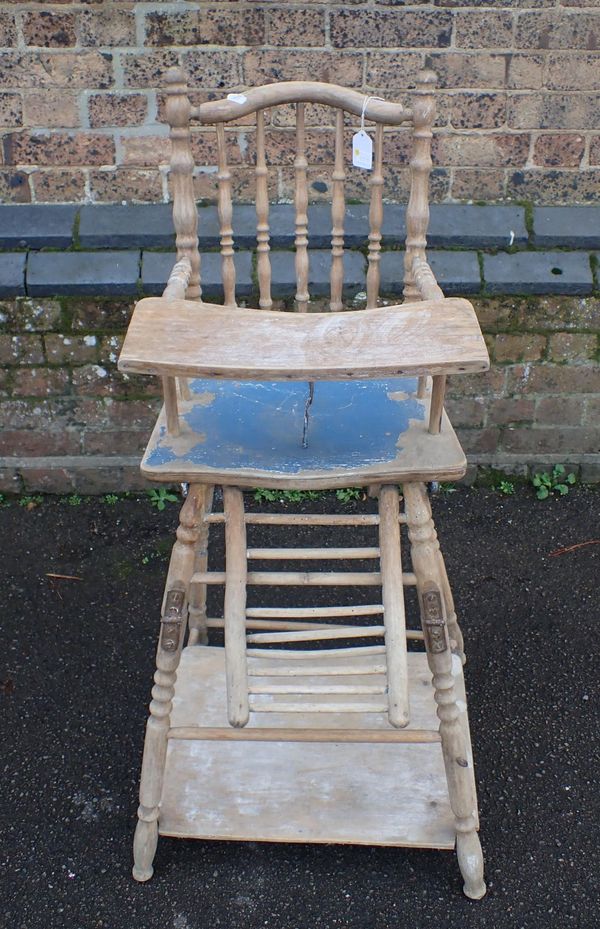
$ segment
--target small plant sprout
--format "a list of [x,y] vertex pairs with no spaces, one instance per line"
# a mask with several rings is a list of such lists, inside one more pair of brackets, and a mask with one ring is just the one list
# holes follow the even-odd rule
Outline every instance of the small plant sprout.
[[256,488],[253,492],[253,497],[256,502],[262,502],[299,503],[306,500],[313,501],[319,499],[323,492],[319,491],[281,490],[282,491],[264,488]]
[[28,510],[33,510],[43,502],[43,497],[40,495],[28,495],[21,497],[18,501],[19,506],[26,508]]
[[497,489],[501,494],[506,495],[513,495],[515,492],[515,487],[513,482],[504,479],[499,482]]
[[103,497],[103,502],[109,506],[113,506],[117,504],[119,499],[117,494],[109,493]]
[[575,474],[571,472],[567,474],[565,468],[561,463],[554,466],[551,472],[543,472],[535,474],[532,479],[532,484],[536,491],[537,498],[541,500],[547,499],[552,494],[556,494],[560,496],[564,496],[568,494],[570,486],[576,484],[577,479]]
[[363,489],[355,487],[351,487],[349,488],[340,488],[336,490],[336,499],[342,503],[347,504],[361,499],[363,495]]
[[67,501],[68,505],[73,506],[79,506],[83,502],[82,497],[77,494],[73,494],[67,497]]
[[166,503],[177,503],[179,498],[178,495],[170,491],[163,487],[151,490],[148,493],[152,507],[153,505],[157,510],[162,511],[166,508]]

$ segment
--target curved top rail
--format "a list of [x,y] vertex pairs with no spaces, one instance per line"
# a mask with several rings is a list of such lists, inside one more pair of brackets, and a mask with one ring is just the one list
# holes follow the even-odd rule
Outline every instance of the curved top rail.
[[[203,103],[191,110],[191,117],[205,123],[213,123],[224,122],[239,118],[267,107],[299,102],[324,104],[345,110],[357,116],[361,116],[365,101],[370,95],[334,84],[321,82],[299,81],[290,81],[265,85],[235,94],[230,94],[227,98]],[[412,111],[399,104],[380,100],[370,96],[365,112],[365,119],[389,125],[397,125],[412,120]]]

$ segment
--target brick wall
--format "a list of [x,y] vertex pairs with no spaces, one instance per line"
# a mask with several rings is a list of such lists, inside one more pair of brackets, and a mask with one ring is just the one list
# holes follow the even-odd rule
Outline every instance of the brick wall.
[[[3,427],[0,437],[0,492],[31,490],[92,492],[140,487],[139,460],[160,404],[158,379],[147,377],[125,377],[116,371],[116,359],[131,310],[130,301],[106,298],[19,298],[0,301],[0,387]],[[525,474],[528,467],[539,470],[559,461],[571,464],[585,481],[600,480],[599,425],[600,368],[597,363],[600,332],[600,299],[596,297],[473,298],[493,363],[487,374],[456,378],[450,386],[447,407],[473,469],[476,465]]]
[[[597,0],[450,0],[321,2],[308,0],[286,2],[104,2],[8,2],[0,5],[0,133],[2,137],[0,199],[10,202],[168,200],[166,127],[161,124],[162,98],[158,92],[166,67],[178,62],[187,70],[196,102],[250,85],[290,78],[330,80],[389,97],[400,96],[425,63],[440,74],[438,133],[435,142],[436,169],[432,186],[434,199],[528,200],[545,203],[598,201],[600,189],[600,11]],[[312,163],[311,197],[328,195],[332,137],[318,108],[310,110]],[[271,170],[271,193],[274,198],[290,197],[292,173],[289,157],[290,113],[282,109],[274,117],[269,131],[275,138],[276,163]],[[405,149],[401,134],[388,142],[388,197],[401,200],[406,191]],[[232,131],[232,150],[241,167],[238,194],[249,194],[252,128],[247,125]],[[196,155],[201,165],[212,165],[215,153],[204,130],[196,134]],[[214,172],[199,169],[196,180],[198,198],[214,197]],[[362,197],[363,187],[355,178],[349,185],[349,196]]]

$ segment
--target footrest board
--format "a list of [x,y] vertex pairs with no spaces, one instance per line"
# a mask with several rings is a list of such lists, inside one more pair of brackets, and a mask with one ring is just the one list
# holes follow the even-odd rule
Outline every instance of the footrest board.
[[[168,744],[165,777],[159,817],[160,835],[192,838],[287,842],[306,842],[442,848],[454,849],[455,835],[440,744],[213,741],[171,739]],[[224,649],[197,645],[184,649],[178,673],[171,723],[172,728],[193,726],[226,727]],[[335,714],[335,721],[327,714],[302,715],[273,713],[251,718],[250,726],[293,728],[389,728],[385,720],[375,714]],[[410,729],[438,729],[430,674],[424,653],[409,653]],[[457,659],[455,680],[458,700],[465,701],[463,676]],[[467,734],[469,769],[474,773],[466,712],[460,714]]]

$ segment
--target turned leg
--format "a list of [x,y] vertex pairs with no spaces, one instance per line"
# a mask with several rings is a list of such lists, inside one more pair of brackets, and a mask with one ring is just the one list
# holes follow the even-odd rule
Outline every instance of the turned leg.
[[450,803],[455,819],[458,863],[464,880],[464,894],[472,899],[481,899],[486,891],[483,875],[483,856],[477,832],[478,826],[477,804],[471,762],[467,753],[467,739],[460,720],[461,711],[456,698],[442,573],[440,566],[439,551],[426,489],[423,484],[412,483],[403,486],[413,567],[416,577],[428,662],[432,675],[447,783]]
[[[204,644],[208,643],[207,617],[206,613],[207,585],[194,583],[189,593],[188,616],[189,634],[188,645]],[[206,572],[208,564],[208,546],[210,525],[206,520],[212,509],[214,487],[204,486],[205,497],[202,509],[200,529],[198,536],[198,540],[195,551],[194,572]]]
[[135,833],[133,877],[139,881],[147,881],[153,874],[152,864],[157,846],[159,807],[162,791],[172,701],[187,617],[186,592],[194,566],[195,549],[198,539],[206,489],[201,485],[192,485],[182,508],[176,541],[171,556],[161,614],[161,631],[158,645],[149,719],[147,723],[139,795],[138,822]]

